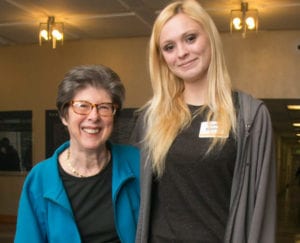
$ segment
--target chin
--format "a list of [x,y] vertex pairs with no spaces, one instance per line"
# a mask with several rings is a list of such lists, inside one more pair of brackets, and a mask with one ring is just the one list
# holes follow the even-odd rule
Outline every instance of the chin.
[[88,143],[82,144],[83,148],[90,150],[98,150],[101,146],[103,144],[102,142],[98,142],[96,143]]

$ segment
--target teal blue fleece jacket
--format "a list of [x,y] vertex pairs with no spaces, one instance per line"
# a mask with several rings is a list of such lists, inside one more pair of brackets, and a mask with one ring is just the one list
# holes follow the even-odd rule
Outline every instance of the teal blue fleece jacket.
[[[59,173],[58,166],[58,155],[69,146],[69,141],[62,145],[54,152],[53,156],[37,164],[28,175],[24,183],[20,199],[18,212],[16,233],[14,243],[63,243],[68,242],[77,243],[81,242],[80,236],[68,197]],[[139,165],[140,157],[138,149],[132,146],[111,144],[110,145],[113,160],[112,179],[112,196],[116,229],[122,243],[130,243],[134,242],[136,231],[139,207],[140,195],[140,188]]]

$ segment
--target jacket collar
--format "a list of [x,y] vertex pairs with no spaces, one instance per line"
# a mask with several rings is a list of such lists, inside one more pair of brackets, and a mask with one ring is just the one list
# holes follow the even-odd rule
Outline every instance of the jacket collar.
[[62,180],[60,175],[59,174],[58,161],[58,157],[65,149],[69,147],[69,141],[61,145],[54,153],[50,158],[45,161],[46,163],[45,173],[49,174],[45,177],[47,178],[51,178],[46,180],[46,185],[47,189],[45,190],[44,197],[56,203],[61,205],[72,212],[71,207],[68,197],[64,188]]
[[[50,180],[46,180],[47,188],[44,193],[44,197],[54,202],[63,206],[68,210],[72,211],[70,203],[67,195],[60,175],[59,176],[58,160],[58,156],[66,149],[70,146],[69,140],[58,148],[50,158],[46,160],[46,172],[50,178]],[[120,189],[124,183],[132,178],[135,178],[135,175],[130,165],[128,160],[128,156],[123,156],[124,150],[121,146],[115,145],[109,142],[108,141],[108,146],[110,147],[112,155],[113,170],[112,173],[112,195],[115,200]]]

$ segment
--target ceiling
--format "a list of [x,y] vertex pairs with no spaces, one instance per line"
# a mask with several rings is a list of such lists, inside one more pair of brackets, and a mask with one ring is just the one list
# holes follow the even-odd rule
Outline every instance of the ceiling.
[[[65,41],[87,39],[130,37],[149,36],[150,34],[152,25],[157,15],[162,8],[171,1],[167,0],[0,0],[0,47],[15,45],[32,44],[38,44],[38,30],[40,22],[47,22],[48,16],[54,16],[57,22],[64,22],[65,28]],[[249,9],[258,9],[259,13],[259,31],[285,30],[300,30],[300,0],[248,0]],[[297,140],[294,129],[292,129],[291,123],[295,121],[300,122],[300,111],[296,112],[289,112],[286,108],[286,104],[291,103],[300,104],[300,100],[284,100],[270,99],[265,101],[271,113],[275,131],[283,136],[284,139],[290,143],[295,143]],[[212,17],[216,24],[220,32],[230,32],[229,26],[230,11],[234,9],[240,9],[241,0],[198,0]]]
[[[47,22],[48,16],[54,16],[57,22],[65,22],[65,41],[72,40],[96,38],[149,36],[153,22],[159,12],[171,0],[0,0],[0,46],[6,45],[38,43],[38,27],[41,22]],[[248,0],[249,9],[258,9],[259,13],[259,30],[300,30],[300,0]],[[229,27],[230,11],[233,9],[240,9],[241,0],[198,0],[213,18],[220,32],[229,32]]]

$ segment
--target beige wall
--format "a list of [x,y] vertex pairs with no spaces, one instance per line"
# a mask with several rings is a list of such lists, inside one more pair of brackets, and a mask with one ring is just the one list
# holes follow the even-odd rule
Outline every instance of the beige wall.
[[0,106],[0,111],[13,110],[33,110],[33,161],[39,161],[44,159],[45,151],[45,109],[55,109],[55,102],[58,82],[63,78],[64,73],[74,66],[85,64],[103,64],[111,67],[119,74],[125,85],[127,90],[127,97],[125,106],[129,107],[140,106],[150,97],[151,93],[150,84],[148,78],[146,64],[146,56],[147,38],[135,38],[133,39],[119,39],[95,40],[65,43],[64,47],[53,50],[48,46],[39,47],[38,45],[0,48],[0,62],[1,84],[0,95],[1,99]]
[[[55,101],[57,86],[66,71],[75,65],[88,64],[103,64],[111,67],[120,75],[127,89],[126,107],[138,107],[145,103],[151,96],[151,88],[147,71],[147,53],[148,38],[130,38],[124,39],[91,40],[72,42],[65,42],[64,46],[53,50],[48,46],[29,45],[25,46],[5,47],[0,48],[0,80],[1,84],[0,93],[1,100],[0,105],[0,111],[21,110],[33,110],[33,157],[34,163],[45,158],[45,109],[55,109]],[[296,49],[300,42],[300,31],[289,31],[287,32],[261,32],[257,35],[244,39],[239,35],[222,34],[227,62],[234,86],[252,94],[256,97],[263,98],[300,98],[300,84],[299,80],[300,74],[300,51]],[[17,201],[24,176],[12,176],[8,177],[0,174],[0,214],[16,214],[17,208]],[[7,189],[8,184],[11,189]]]
[[[16,215],[18,205],[19,197],[22,187],[25,176],[25,175],[14,173],[16,172],[8,172],[4,173],[0,172],[0,193],[1,197],[0,204],[0,215]],[[1,219],[0,217],[0,221],[1,223]]]
[[300,98],[300,51],[298,47],[300,44],[300,31],[284,32],[261,32],[257,35],[252,35],[244,39],[238,35],[222,34],[226,58],[228,62],[228,67],[232,77],[234,87],[244,90],[259,98]]

